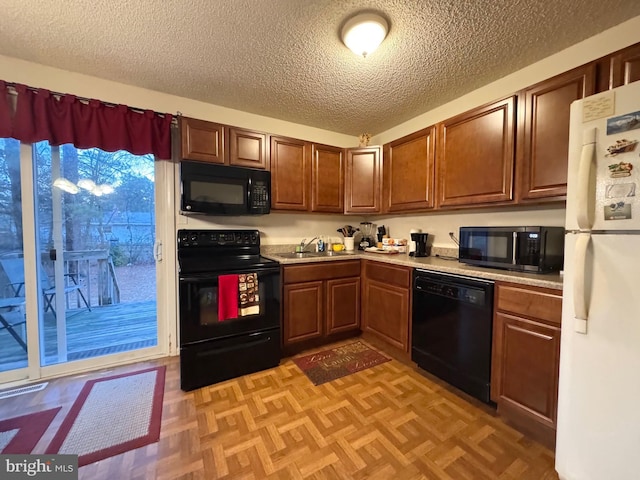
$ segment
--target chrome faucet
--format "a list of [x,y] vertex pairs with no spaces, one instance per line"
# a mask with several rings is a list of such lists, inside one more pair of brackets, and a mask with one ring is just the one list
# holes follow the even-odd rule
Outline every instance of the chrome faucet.
[[317,240],[318,237],[317,236],[313,238],[308,242],[306,242],[306,238],[303,239],[300,243],[300,252],[304,252],[307,247],[315,240]]

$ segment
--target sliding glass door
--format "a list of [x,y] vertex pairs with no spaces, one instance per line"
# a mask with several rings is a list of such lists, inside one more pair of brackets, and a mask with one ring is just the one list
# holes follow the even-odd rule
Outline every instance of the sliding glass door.
[[2,138],[0,142],[0,378],[12,379],[20,376],[28,365],[28,347],[26,325],[26,294],[24,286],[24,264],[22,206],[22,187],[20,153],[20,143],[15,140]]
[[[158,229],[155,196],[157,163],[151,155],[137,156],[122,151],[111,153],[96,149],[77,149],[71,145],[52,147],[46,142],[21,146],[16,140],[0,139],[0,182],[8,186],[0,196],[0,319],[0,382],[18,378],[44,376],[81,368],[82,364],[98,366],[140,356],[160,353],[156,272],[158,263]],[[21,165],[30,171],[15,172]]]

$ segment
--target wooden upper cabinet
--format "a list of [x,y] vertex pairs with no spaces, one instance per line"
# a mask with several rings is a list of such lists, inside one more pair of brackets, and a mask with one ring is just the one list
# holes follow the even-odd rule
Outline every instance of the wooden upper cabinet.
[[272,179],[272,202],[271,206],[273,209],[306,211],[310,209],[310,144],[301,140],[289,138],[271,136],[271,152],[270,159]]
[[345,164],[345,153],[343,149],[336,147],[326,145],[312,144],[312,185],[311,189],[312,195],[311,210],[315,212],[328,212],[343,213],[344,209],[344,186]]
[[572,102],[593,94],[595,90],[596,70],[594,64],[589,64],[541,82],[524,90],[520,96],[519,113],[518,151],[517,156],[518,181],[517,195],[518,201],[557,200],[565,199],[566,193],[569,140],[570,106]]
[[469,111],[440,123],[437,153],[438,173],[438,206],[470,206],[478,204],[504,203],[513,200],[513,173],[515,154],[514,130],[515,120],[515,97],[510,97]]
[[233,127],[228,127],[228,139],[229,161],[229,165],[262,169],[269,169],[269,158],[267,146],[267,134]]
[[381,200],[381,151],[380,147],[365,147],[361,148],[347,149],[346,181],[345,192],[345,213],[379,213]]
[[225,164],[224,141],[224,126],[220,124],[205,121],[181,116],[180,118],[182,157],[184,159],[201,161],[221,164]]
[[397,212],[428,209],[434,207],[434,181],[435,145],[436,129],[434,125],[385,145],[383,157],[384,199],[383,209],[387,212]]
[[636,81],[640,81],[640,44],[636,44],[618,52],[611,57],[610,64],[610,88],[614,88],[631,83]]

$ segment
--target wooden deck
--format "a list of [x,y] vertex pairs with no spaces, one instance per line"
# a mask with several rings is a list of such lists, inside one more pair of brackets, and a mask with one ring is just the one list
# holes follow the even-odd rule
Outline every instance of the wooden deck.
[[[69,311],[67,315],[67,360],[72,361],[157,345],[157,321],[155,300],[135,303],[122,303],[115,305],[92,307],[91,312],[85,309]],[[6,330],[0,330],[0,372],[27,366],[27,353]],[[49,311],[44,318],[45,357],[43,365],[50,365],[58,363],[56,320]]]

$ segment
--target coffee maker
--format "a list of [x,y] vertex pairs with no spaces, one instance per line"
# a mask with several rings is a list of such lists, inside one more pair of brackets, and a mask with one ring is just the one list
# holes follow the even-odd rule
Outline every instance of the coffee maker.
[[415,243],[415,251],[410,252],[410,256],[419,257],[428,257],[427,246],[428,233],[411,233],[411,241]]

